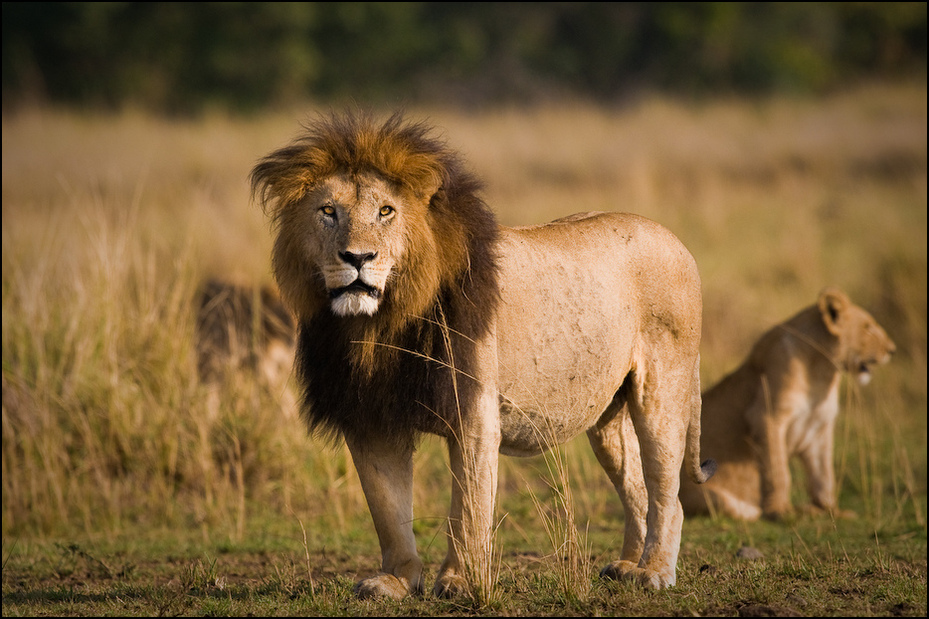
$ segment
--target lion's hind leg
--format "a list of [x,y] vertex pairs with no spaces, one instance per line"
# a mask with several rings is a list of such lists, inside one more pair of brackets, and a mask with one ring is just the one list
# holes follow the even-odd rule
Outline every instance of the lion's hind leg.
[[[678,496],[680,485],[680,470],[685,457],[691,414],[699,414],[699,407],[694,412],[691,407],[699,405],[699,377],[697,364],[679,363],[680,351],[676,361],[664,364],[656,362],[654,357],[642,365],[645,369],[642,373],[635,372],[626,378],[629,385],[626,400],[641,456],[642,474],[647,492],[647,527],[642,555],[637,567],[622,574],[623,578],[632,578],[644,586],[659,589],[675,585],[677,560],[679,552],[684,515]],[[634,444],[630,435],[624,443]]]
[[624,507],[624,539],[620,558],[602,569],[601,577],[619,579],[635,572],[643,552],[646,534],[647,493],[642,472],[638,442],[621,389],[601,418],[601,422],[587,432],[588,438],[595,454],[617,491]]

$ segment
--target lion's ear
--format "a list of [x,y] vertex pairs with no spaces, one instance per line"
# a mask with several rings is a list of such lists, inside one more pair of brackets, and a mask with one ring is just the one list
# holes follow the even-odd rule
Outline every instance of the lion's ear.
[[834,287],[829,287],[821,291],[818,302],[818,306],[824,323],[830,332],[837,335],[841,332],[838,322],[841,315],[850,304],[850,300],[844,292]]
[[433,192],[429,202],[429,208],[433,210],[440,208],[447,204],[448,199],[444,184],[438,186],[434,192]]

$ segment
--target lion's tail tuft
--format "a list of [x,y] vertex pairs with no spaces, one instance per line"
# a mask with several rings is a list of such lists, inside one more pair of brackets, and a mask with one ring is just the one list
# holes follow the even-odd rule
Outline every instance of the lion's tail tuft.
[[707,482],[715,473],[717,469],[717,462],[713,459],[707,459],[700,464],[695,471],[692,471],[691,476],[694,482],[700,484]]

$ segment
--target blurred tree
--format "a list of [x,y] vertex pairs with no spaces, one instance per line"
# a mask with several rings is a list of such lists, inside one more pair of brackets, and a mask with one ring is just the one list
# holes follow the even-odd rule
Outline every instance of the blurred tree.
[[215,102],[242,109],[305,97],[323,62],[312,42],[317,8],[316,3],[278,3],[72,2],[3,3],[3,105],[15,98],[38,99],[95,106],[111,107],[129,103],[174,112],[191,111]]
[[609,100],[652,89],[688,96],[726,92],[821,91],[851,80],[874,77],[926,76],[926,2],[771,3],[675,2],[500,2],[496,3],[372,2],[180,2],[3,2],[2,83],[4,107],[26,101],[45,101],[75,105],[112,107],[136,105],[167,112],[188,113],[216,105],[244,111],[303,99],[408,102],[441,100],[468,104],[509,100],[526,101],[568,93]]

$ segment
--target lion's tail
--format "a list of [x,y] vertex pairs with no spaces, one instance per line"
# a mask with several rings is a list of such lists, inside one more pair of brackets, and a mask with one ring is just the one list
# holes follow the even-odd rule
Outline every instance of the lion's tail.
[[700,447],[702,398],[699,385],[699,356],[696,365],[694,380],[694,387],[691,391],[691,397],[690,416],[687,434],[686,445],[687,452],[686,457],[689,476],[695,483],[700,484],[707,482],[717,470],[717,462],[711,458],[700,462]]

